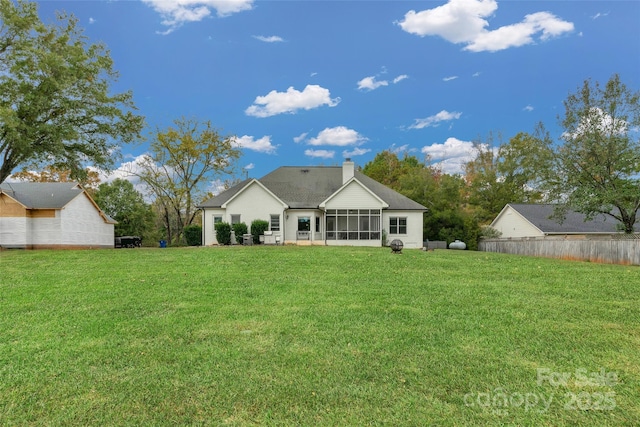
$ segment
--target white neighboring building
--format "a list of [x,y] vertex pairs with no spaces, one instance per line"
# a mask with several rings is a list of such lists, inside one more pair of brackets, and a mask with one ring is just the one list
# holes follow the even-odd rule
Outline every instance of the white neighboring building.
[[421,248],[423,244],[423,214],[427,208],[355,170],[355,164],[348,159],[341,167],[281,167],[259,179],[247,179],[199,205],[203,212],[203,245],[217,244],[214,225],[218,222],[238,223],[243,222],[250,228],[252,221],[257,219],[269,221],[269,236],[264,236],[267,243],[279,242],[289,244],[339,245],[358,246],[382,246],[384,235],[389,242],[396,238],[402,240],[405,248]]
[[601,214],[590,220],[586,220],[585,215],[571,210],[566,213],[566,217],[561,221],[553,217],[555,205],[551,204],[507,204],[489,226],[501,232],[500,238],[505,239],[538,238],[566,238],[570,236],[577,238],[595,237],[599,236],[606,237],[622,233],[617,227],[618,223],[614,218]]
[[96,204],[86,191],[77,183],[6,183],[0,184],[0,248],[22,248],[27,249],[50,248],[114,248],[114,220],[107,216]]

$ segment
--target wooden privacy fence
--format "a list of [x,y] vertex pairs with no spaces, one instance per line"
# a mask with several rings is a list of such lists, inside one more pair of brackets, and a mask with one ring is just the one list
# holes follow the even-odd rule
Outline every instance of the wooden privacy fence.
[[611,239],[583,240],[561,239],[484,239],[479,242],[479,251],[495,252],[543,257],[629,265],[640,265],[640,239],[636,238],[621,239],[616,237]]

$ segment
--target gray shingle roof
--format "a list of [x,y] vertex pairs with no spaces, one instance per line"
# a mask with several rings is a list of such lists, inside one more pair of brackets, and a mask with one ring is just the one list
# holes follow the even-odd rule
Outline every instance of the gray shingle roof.
[[60,209],[67,205],[67,204],[84,191],[77,184],[73,182],[59,183],[35,183],[29,182],[9,183],[5,182],[0,185],[0,190],[30,209]]
[[[566,217],[562,222],[552,217],[556,205],[552,204],[508,204],[544,233],[556,234],[571,233],[611,233],[620,232],[617,228],[618,222],[613,218],[609,216],[601,214],[589,221],[585,221],[585,215],[571,210],[567,212]],[[636,224],[636,229],[640,232],[640,224]]]
[[[342,187],[342,167],[338,166],[332,167],[301,167],[283,166],[257,180],[267,188],[291,208],[298,208],[317,209],[320,204]],[[366,187],[389,205],[389,209],[398,210],[427,210],[424,206],[379,183],[356,170],[354,177]],[[207,207],[211,208],[220,207],[245,187],[252,180],[245,180],[201,204],[201,208]]]
[[[41,183],[25,182],[9,183],[5,182],[0,185],[0,192],[4,193],[16,200],[29,209],[62,209],[70,202],[84,191],[76,182],[54,183]],[[105,214],[94,202],[94,204],[101,215],[107,223],[117,224],[117,221]]]

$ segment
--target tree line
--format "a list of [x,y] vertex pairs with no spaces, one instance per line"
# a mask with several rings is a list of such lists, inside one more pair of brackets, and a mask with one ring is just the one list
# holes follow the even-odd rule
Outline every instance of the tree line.
[[[212,180],[232,176],[240,152],[232,135],[223,135],[208,121],[181,118],[165,129],[156,129],[147,137],[151,148],[139,164],[126,171],[142,184],[144,195],[125,179],[100,184],[96,170],[112,170],[121,159],[120,145],[142,140],[145,118],[137,113],[131,92],[113,94],[111,88],[119,76],[105,45],[88,43],[74,16],[59,14],[54,24],[46,25],[39,20],[36,4],[23,0],[0,0],[0,184],[9,177],[26,180],[79,181],[92,192],[99,206],[117,221],[117,235],[143,235],[152,241],[162,238],[174,244],[184,242],[185,229],[199,222],[196,205],[210,196],[206,187]],[[475,142],[472,159],[464,165],[464,174],[447,174],[427,159],[421,160],[407,153],[401,157],[390,151],[381,152],[362,168],[363,173],[429,208],[424,218],[424,238],[438,240],[464,239],[471,248],[475,248],[479,237],[493,232],[485,227],[507,203],[556,203],[556,216],[561,220],[569,209],[584,213],[589,218],[602,214],[612,217],[626,234],[634,232],[640,207],[640,92],[627,87],[616,74],[603,85],[587,80],[564,100],[564,113],[559,119],[563,133],[552,137],[541,122],[532,132],[521,132],[505,141],[491,134]]]

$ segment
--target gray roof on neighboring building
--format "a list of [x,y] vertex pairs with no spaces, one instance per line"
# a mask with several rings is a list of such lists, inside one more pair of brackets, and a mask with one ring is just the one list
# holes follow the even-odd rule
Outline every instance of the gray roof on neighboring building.
[[[324,167],[299,167],[283,166],[257,180],[292,209],[300,208],[317,209],[320,204],[343,186],[342,167],[338,166]],[[358,171],[355,171],[355,178],[372,192],[389,205],[389,209],[396,210],[427,210],[424,206],[381,184]],[[252,180],[248,179],[224,191],[218,195],[204,202],[199,207],[203,208],[207,207],[212,208],[220,207],[238,193]]]
[[[563,221],[553,218],[554,210],[557,205],[551,204],[508,204],[515,210],[544,233],[556,234],[571,233],[615,233],[621,231],[617,229],[619,222],[610,216],[602,214],[598,215],[592,220],[587,220],[584,214],[570,210],[566,212],[566,216]],[[640,232],[640,224],[636,223],[636,229]]]
[[59,183],[39,183],[27,182],[9,183],[5,182],[0,185],[0,190],[30,209],[61,209],[77,196],[84,191],[78,184],[73,182]]
[[[70,202],[80,194],[85,192],[79,184],[75,182],[54,183],[14,182],[11,183],[5,182],[0,185],[0,192],[6,194],[20,203],[28,209],[62,209]],[[92,201],[101,215],[103,216],[106,222],[115,224],[118,222],[107,215]]]

